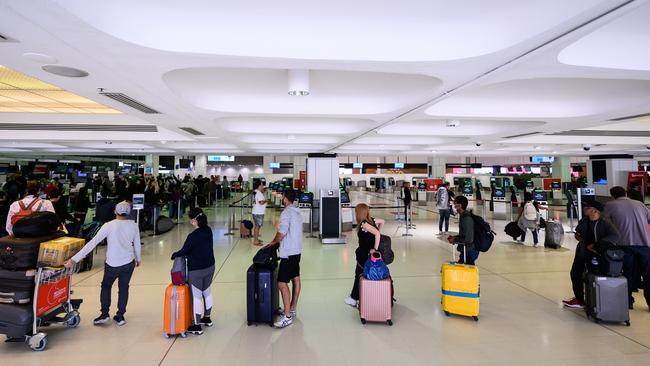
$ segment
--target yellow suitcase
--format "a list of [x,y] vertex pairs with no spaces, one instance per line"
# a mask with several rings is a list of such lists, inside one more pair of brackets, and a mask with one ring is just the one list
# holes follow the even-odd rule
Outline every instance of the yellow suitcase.
[[41,266],[60,267],[70,258],[80,251],[85,244],[85,240],[83,239],[71,237],[62,237],[54,240],[41,243],[39,251],[38,261],[38,265]]
[[442,306],[443,310],[447,316],[453,314],[471,317],[478,322],[479,310],[479,303],[480,293],[478,267],[471,265],[459,264],[453,260],[450,262],[444,263],[441,270],[442,276]]

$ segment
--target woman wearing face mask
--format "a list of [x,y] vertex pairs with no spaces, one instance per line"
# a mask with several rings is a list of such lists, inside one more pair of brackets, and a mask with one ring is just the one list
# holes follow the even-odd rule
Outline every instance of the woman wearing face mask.
[[213,250],[213,236],[211,228],[208,225],[207,218],[202,209],[197,207],[191,210],[188,215],[192,225],[196,228],[193,232],[189,234],[182,248],[178,251],[172,254],[172,260],[178,257],[187,257],[188,273],[188,281],[192,291],[194,312],[193,325],[188,328],[188,333],[199,335],[203,333],[202,324],[209,327],[213,325],[210,317],[213,304],[213,300],[211,292],[211,285],[215,269],[215,262]]

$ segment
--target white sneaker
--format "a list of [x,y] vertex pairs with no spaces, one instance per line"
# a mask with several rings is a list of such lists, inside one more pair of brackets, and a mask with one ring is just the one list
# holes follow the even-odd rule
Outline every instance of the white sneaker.
[[[295,318],[297,314],[296,310],[291,310],[289,313],[290,317]],[[284,314],[284,310],[282,308],[278,308],[277,315],[283,316]]]
[[292,324],[293,322],[293,317],[287,317],[283,315],[280,319],[280,320],[274,323],[274,326],[277,328],[283,328],[288,326]]
[[353,307],[357,307],[358,302],[359,301],[355,300],[349,296],[344,300],[346,304]]

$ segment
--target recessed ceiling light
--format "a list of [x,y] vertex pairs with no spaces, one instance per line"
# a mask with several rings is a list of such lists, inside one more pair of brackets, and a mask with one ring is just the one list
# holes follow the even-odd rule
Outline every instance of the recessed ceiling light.
[[32,61],[43,64],[54,64],[58,63],[58,59],[46,54],[32,52],[28,52],[23,54],[23,58],[24,57]]
[[65,66],[57,65],[45,65],[41,67],[44,71],[60,76],[67,77],[85,77],[89,75],[86,71],[79,69]]
[[559,152],[556,151],[552,151],[553,154],[557,154]]
[[535,146],[534,149],[537,150],[541,150],[541,146]]
[[435,153],[438,151],[435,150],[431,150],[431,153]]
[[288,135],[287,139],[288,138],[290,140],[295,140],[296,138],[296,136],[294,135]]
[[294,69],[290,69],[288,72],[288,94],[292,96],[306,96],[310,94],[310,79],[309,70],[300,69],[298,70]]

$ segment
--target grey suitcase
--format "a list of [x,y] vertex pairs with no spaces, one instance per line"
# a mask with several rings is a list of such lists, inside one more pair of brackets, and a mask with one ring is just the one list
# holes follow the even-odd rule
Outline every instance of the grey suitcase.
[[0,334],[4,334],[9,338],[24,338],[27,334],[31,335],[33,327],[33,308],[30,306],[20,305],[0,304]]
[[563,242],[564,234],[564,229],[560,221],[555,221],[547,220],[546,222],[544,246],[548,248],[557,249],[561,247]]
[[18,271],[0,270],[0,304],[26,304],[30,302],[35,288],[34,278],[37,270]]
[[585,278],[585,290],[586,304],[585,309],[588,317],[597,322],[613,322],[624,323],[629,327],[630,321],[628,303],[628,292],[627,281],[625,277],[611,277],[596,275],[589,272]]

